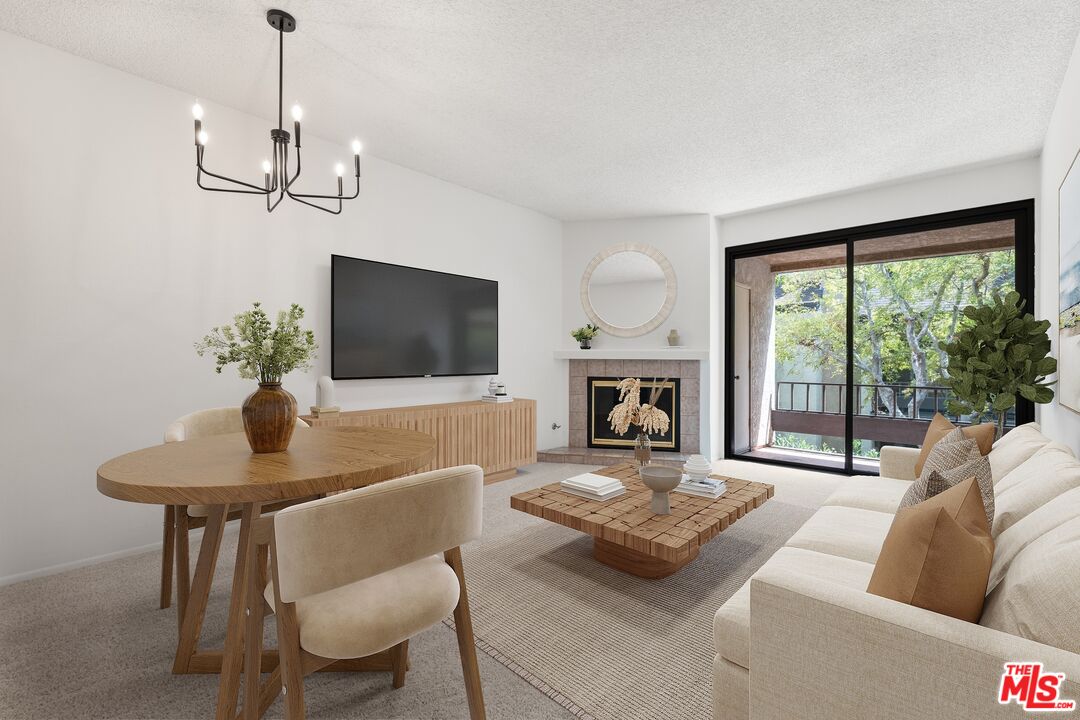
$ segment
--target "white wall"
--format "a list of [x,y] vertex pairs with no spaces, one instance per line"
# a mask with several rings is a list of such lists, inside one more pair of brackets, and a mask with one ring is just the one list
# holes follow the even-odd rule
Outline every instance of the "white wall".
[[[315,378],[329,371],[329,258],[337,253],[500,280],[500,373],[512,393],[538,399],[540,447],[565,443],[549,425],[566,417],[565,368],[550,355],[568,329],[556,300],[563,270],[559,221],[373,158],[365,158],[362,194],[337,218],[287,201],[269,216],[258,198],[200,192],[195,186],[188,95],[1,32],[0,67],[22,70],[0,73],[0,101],[5,153],[1,177],[0,302],[5,312],[5,339],[0,350],[0,452],[5,499],[0,510],[0,580],[160,541],[161,509],[107,499],[95,490],[95,468],[111,456],[160,442],[167,422],[197,408],[239,404],[252,387],[229,370],[215,376],[211,359],[196,357],[191,343],[255,299],[274,310],[294,301],[304,306],[323,351],[314,372],[285,378],[303,409],[314,402]],[[204,102],[210,142],[206,159],[210,168],[260,181],[259,163],[267,153],[270,122]],[[487,377],[338,382],[338,399],[346,409],[460,400],[475,397],[486,387]],[[319,192],[333,188],[332,163],[347,158],[344,137],[332,144],[305,136],[305,188]]]
[[[1078,40],[1047,132],[1041,157],[1041,213],[1039,217],[1041,243],[1037,252],[1036,281],[1037,294],[1036,305],[1038,316],[1052,321],[1050,333],[1057,357],[1058,276],[1059,272],[1058,189],[1080,147],[1080,40]],[[1038,419],[1049,436],[1072,447],[1076,451],[1080,451],[1080,414],[1059,405],[1056,398],[1050,405],[1038,406]],[[1080,367],[1061,368],[1062,372],[1080,373]]]
[[[716,229],[720,245],[726,247],[949,211],[1032,198],[1036,198],[1036,216],[1039,217],[1040,176],[1038,157],[964,169],[950,173],[924,177],[901,183],[758,211],[716,218]],[[711,445],[719,456],[723,447],[723,383],[715,381],[711,403],[721,410],[712,426]],[[722,259],[714,273],[715,282],[723,288],[724,272]],[[1040,252],[1041,223],[1036,222],[1036,253]],[[720,368],[717,377],[724,373]]]
[[562,307],[564,331],[559,347],[572,348],[577,345],[568,332],[588,322],[580,300],[580,281],[585,268],[598,252],[613,245],[630,242],[650,245],[658,249],[672,265],[678,282],[678,295],[671,315],[659,328],[644,336],[633,338],[618,338],[602,333],[593,343],[594,348],[654,348],[668,345],[666,337],[670,329],[677,329],[685,346],[706,349],[709,343],[709,275],[707,261],[709,250],[709,215],[700,214],[598,221],[564,222],[563,251]]
[[[640,243],[656,247],[671,263],[678,283],[676,303],[669,318],[654,331],[636,338],[619,338],[602,333],[593,343],[594,348],[636,349],[666,347],[669,329],[677,329],[683,345],[697,349],[711,349],[712,329],[718,320],[712,298],[710,263],[714,262],[716,249],[711,216],[703,214],[567,222],[563,224],[562,282],[561,301],[563,321],[561,348],[574,348],[577,344],[568,334],[588,321],[580,301],[580,280],[587,265],[601,251],[613,245],[624,243]],[[715,373],[712,363],[703,360],[700,374],[701,452],[709,456],[713,411],[710,405]],[[565,361],[562,373],[569,373]]]

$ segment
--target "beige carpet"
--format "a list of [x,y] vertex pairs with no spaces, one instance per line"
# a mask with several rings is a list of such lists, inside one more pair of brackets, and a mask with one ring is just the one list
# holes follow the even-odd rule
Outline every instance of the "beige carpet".
[[[466,549],[465,562],[476,635],[481,648],[578,716],[600,720],[653,720],[657,718],[709,718],[712,651],[712,619],[716,610],[812,515],[814,502],[804,493],[791,493],[801,504],[791,504],[774,498],[730,527],[703,548],[698,558],[675,575],[661,580],[644,580],[598,564],[591,556],[591,539],[579,533],[508,508],[509,495],[587,470],[575,465],[538,465],[516,478],[487,488],[484,538]],[[829,480],[813,496],[832,488]]]
[[[485,538],[464,548],[464,558],[481,655],[480,666],[488,715],[493,720],[570,720],[574,717],[708,719],[711,618],[717,607],[799,526],[838,481],[816,473],[787,474],[775,497],[710,543],[696,561],[671,578],[647,583],[594,563],[586,537],[509,509],[510,494],[583,472],[583,466],[537,464],[511,480],[485,487]],[[158,554],[153,551],[0,588],[0,715],[1,719],[148,718],[179,719],[211,717],[218,682],[214,675],[173,676],[170,671],[175,642],[175,614],[157,609]],[[468,718],[454,634],[440,624],[416,637],[409,646],[412,666],[405,688],[392,691],[388,674],[319,674],[306,680],[309,718],[425,720]],[[236,534],[231,527],[211,596],[204,633],[206,647],[221,646]],[[773,480],[775,469],[736,462],[722,471],[750,479]],[[282,717],[280,701],[269,710],[268,718]],[[268,622],[267,643],[273,645],[273,622]]]

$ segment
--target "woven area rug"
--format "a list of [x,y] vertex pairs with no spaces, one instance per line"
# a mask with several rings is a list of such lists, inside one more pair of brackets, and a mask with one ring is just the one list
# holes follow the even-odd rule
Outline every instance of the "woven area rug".
[[813,513],[812,509],[771,499],[704,546],[698,558],[674,575],[660,580],[645,580],[607,567],[592,559],[592,540],[580,533],[510,509],[509,495],[584,471],[582,467],[552,465],[550,469],[487,487],[484,539],[465,548],[464,559],[477,646],[579,717],[600,720],[652,720],[663,717],[710,718],[712,619],[715,612]]

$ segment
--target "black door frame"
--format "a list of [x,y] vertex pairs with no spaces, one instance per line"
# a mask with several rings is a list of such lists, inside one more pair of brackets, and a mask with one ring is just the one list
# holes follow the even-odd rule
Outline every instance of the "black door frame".
[[[725,249],[724,286],[724,457],[768,464],[792,466],[848,475],[864,473],[854,473],[851,446],[853,431],[853,340],[854,246],[856,241],[1001,220],[1015,220],[1015,289],[1026,302],[1025,310],[1034,313],[1035,269],[1035,199],[1022,200],[820,232],[742,245],[730,246]],[[822,467],[782,460],[736,455],[733,451],[734,422],[735,418],[733,376],[734,370],[733,325],[735,260],[787,251],[846,244],[847,294],[847,369],[845,415],[845,465],[843,469]],[[1016,408],[1016,424],[1034,421],[1034,402],[1020,399]]]

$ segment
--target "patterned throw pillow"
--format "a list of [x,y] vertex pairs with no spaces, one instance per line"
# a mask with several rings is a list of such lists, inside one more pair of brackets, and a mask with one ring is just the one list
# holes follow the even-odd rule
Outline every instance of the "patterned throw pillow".
[[899,508],[912,506],[936,495],[971,477],[975,478],[979,488],[988,521],[992,526],[995,511],[992,473],[988,459],[981,454],[976,440],[966,438],[958,427],[935,444],[925,462],[920,476],[907,491],[900,503]]

